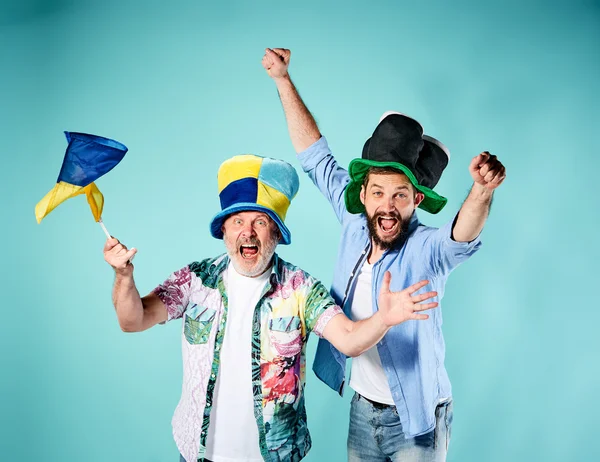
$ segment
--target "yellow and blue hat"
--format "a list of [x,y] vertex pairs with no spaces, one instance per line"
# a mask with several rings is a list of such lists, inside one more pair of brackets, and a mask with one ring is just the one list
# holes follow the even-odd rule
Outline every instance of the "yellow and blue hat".
[[285,161],[253,155],[239,155],[231,158],[222,163],[218,172],[218,184],[219,196],[222,210],[212,219],[210,226],[211,235],[219,239],[223,239],[222,225],[225,219],[231,214],[244,211],[261,211],[267,213],[275,222],[278,226],[282,236],[280,243],[289,245],[291,241],[291,234],[284,222],[291,201],[297,193],[299,188],[299,179],[294,167]]

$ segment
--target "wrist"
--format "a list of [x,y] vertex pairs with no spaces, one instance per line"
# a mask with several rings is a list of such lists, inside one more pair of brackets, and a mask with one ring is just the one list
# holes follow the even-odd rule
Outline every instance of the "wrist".
[[375,323],[378,330],[384,333],[388,331],[393,325],[387,323],[385,319],[385,318],[380,311],[376,311],[373,316],[374,320]]
[[273,79],[278,87],[281,86],[285,86],[291,84],[291,80],[290,76],[288,72],[286,72],[283,76],[277,77],[273,77]]
[[133,266],[132,264],[128,264],[125,268],[113,268],[115,272],[115,275],[118,280],[122,282],[133,281]]
[[480,184],[475,182],[472,187],[470,196],[474,200],[481,203],[490,203],[493,195],[493,191],[484,186]]

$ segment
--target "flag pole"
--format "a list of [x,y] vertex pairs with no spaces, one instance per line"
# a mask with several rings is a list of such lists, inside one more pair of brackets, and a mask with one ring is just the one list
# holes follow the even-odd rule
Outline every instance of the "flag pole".
[[98,222],[99,223],[107,238],[107,239],[111,239],[111,236],[107,230],[101,218]]

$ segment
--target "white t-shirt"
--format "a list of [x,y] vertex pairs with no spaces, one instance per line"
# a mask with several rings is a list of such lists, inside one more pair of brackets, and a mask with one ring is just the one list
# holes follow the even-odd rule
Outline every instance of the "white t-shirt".
[[[376,345],[352,360],[350,387],[360,394],[373,401],[384,404],[395,405]],[[373,315],[372,294],[372,265],[365,261],[355,283],[351,307],[351,314],[352,320],[357,321],[369,318]]]
[[239,274],[230,263],[224,275],[224,281],[227,289],[228,307],[225,333],[221,350],[220,363],[213,399],[213,405],[207,437],[205,457],[214,462],[263,462],[260,452],[258,428],[254,414],[254,400],[252,386],[251,354],[252,322],[254,311],[271,272],[267,271],[261,276],[254,278],[246,277]]

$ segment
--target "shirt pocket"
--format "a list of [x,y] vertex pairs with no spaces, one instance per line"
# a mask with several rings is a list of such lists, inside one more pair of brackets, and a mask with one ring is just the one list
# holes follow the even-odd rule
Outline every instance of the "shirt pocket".
[[303,342],[301,320],[299,316],[288,316],[272,318],[269,323],[269,332],[271,344],[279,356],[290,357],[297,356],[302,350]]
[[188,307],[185,313],[184,324],[184,335],[189,344],[194,345],[207,343],[209,338],[213,322],[216,314],[216,310],[199,305],[193,304]]

